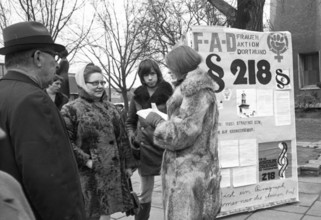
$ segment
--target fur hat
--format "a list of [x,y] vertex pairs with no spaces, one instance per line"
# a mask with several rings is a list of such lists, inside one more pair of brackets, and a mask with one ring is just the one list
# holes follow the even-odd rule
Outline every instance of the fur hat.
[[50,48],[56,52],[59,53],[65,50],[64,46],[59,44],[55,44],[51,36],[46,27],[42,24],[38,22],[30,21],[32,22],[22,22],[11,25],[3,29],[3,35],[4,47],[0,49],[0,54],[5,55],[15,52],[27,50],[31,49],[44,48]]

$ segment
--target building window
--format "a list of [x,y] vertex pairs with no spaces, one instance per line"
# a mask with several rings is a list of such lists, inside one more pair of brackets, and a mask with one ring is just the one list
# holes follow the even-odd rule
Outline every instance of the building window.
[[1,79],[4,75],[6,70],[5,71],[5,67],[3,63],[0,63],[0,77]]
[[300,88],[305,89],[307,89],[312,88],[310,89],[319,88],[315,86],[320,80],[320,76],[319,57],[319,53],[317,52],[313,52],[315,53],[299,54],[299,64],[300,84]]

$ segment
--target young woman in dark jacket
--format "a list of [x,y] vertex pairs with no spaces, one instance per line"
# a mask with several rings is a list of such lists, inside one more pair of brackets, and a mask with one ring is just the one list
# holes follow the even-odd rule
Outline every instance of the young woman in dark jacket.
[[159,67],[156,62],[149,59],[146,59],[140,63],[138,72],[142,85],[134,91],[134,95],[131,101],[126,122],[126,127],[133,151],[136,158],[140,160],[138,171],[141,178],[141,192],[140,196],[141,208],[139,212],[135,217],[136,220],[148,220],[151,206],[152,193],[154,185],[154,176],[160,175],[160,169],[162,161],[163,152],[164,150],[156,146],[153,142],[153,128],[145,123],[143,119],[136,114],[139,110],[150,108],[152,107],[152,103],[155,103],[159,111],[166,113],[166,103],[173,91],[172,87],[168,82],[164,81]]

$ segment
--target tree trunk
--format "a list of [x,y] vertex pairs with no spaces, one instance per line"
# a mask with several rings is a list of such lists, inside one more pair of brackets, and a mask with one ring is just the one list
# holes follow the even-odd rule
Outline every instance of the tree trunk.
[[238,0],[238,7],[237,11],[236,20],[233,26],[231,27],[242,29],[258,31],[263,31],[263,9],[265,1],[266,0],[241,0],[243,1]]
[[238,0],[236,14],[234,10],[230,8],[234,8],[223,0],[208,0],[211,4],[227,17],[229,25],[234,28],[236,28],[257,31],[263,31],[263,8],[266,0]]

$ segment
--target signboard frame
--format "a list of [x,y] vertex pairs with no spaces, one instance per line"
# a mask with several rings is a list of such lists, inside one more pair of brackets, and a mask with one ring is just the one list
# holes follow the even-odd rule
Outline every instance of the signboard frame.
[[223,27],[193,26],[187,37],[187,44],[203,56],[203,61],[201,65],[216,82],[216,97],[220,112],[219,129],[219,155],[221,170],[222,207],[218,217],[295,202],[299,201],[297,166],[293,76],[292,40],[289,32],[257,32]]

